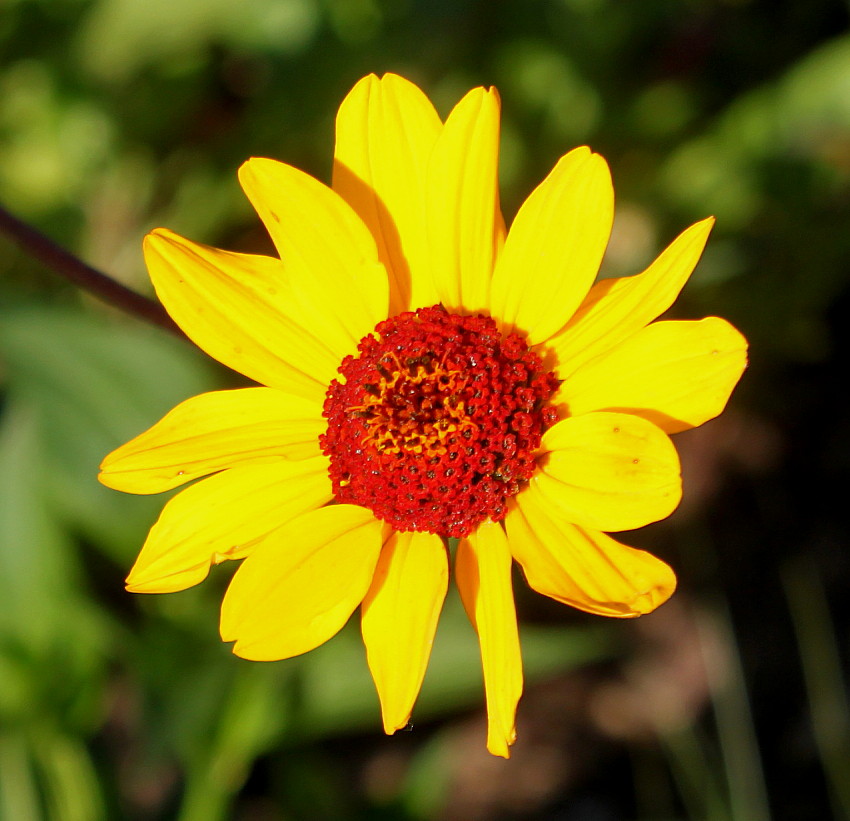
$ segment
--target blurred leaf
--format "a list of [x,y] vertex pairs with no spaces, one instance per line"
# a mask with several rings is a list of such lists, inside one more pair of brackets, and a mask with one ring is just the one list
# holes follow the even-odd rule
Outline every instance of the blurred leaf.
[[[217,680],[225,682],[225,688],[218,690],[213,699],[205,698],[207,709],[192,735],[184,734],[183,741],[191,741],[191,750],[186,762],[187,782],[179,821],[208,821],[225,816],[226,809],[246,779],[256,758],[269,750],[278,739],[287,719],[286,705],[281,702],[279,684],[274,670],[265,665],[244,663],[231,658],[218,666],[225,675]],[[204,677],[208,686],[214,679],[208,675]],[[193,690],[198,682],[192,678]]]
[[412,761],[403,787],[402,798],[403,804],[414,818],[427,819],[435,817],[443,805],[447,794],[450,788],[453,764],[447,752],[443,737],[438,734],[426,742],[416,753]]
[[156,498],[142,498],[116,493],[101,486],[96,478],[100,461],[110,451],[154,423],[178,402],[211,387],[208,362],[194,349],[155,330],[139,326],[115,326],[81,312],[63,309],[32,308],[0,311],[0,354],[6,362],[10,394],[23,398],[31,408],[44,456],[50,466],[42,477],[60,514],[124,564],[135,553],[163,500]]
[[10,676],[6,689],[0,681],[0,689],[19,698],[1,704],[19,720],[26,719],[30,712],[50,711],[72,724],[77,718],[88,724],[90,708],[76,700],[86,701],[88,687],[99,675],[108,633],[107,621],[82,591],[80,570],[71,544],[51,514],[43,491],[46,469],[37,436],[34,413],[23,406],[13,406],[4,412],[0,429],[0,597],[5,605],[0,610],[0,652],[6,656],[0,670]]
[[824,45],[792,67],[783,78],[744,95],[732,103],[710,131],[681,147],[669,160],[663,172],[664,187],[671,199],[696,215],[715,214],[726,231],[740,228],[753,219],[761,206],[762,186],[759,171],[766,159],[781,156],[823,164],[830,174],[848,178],[850,174],[846,149],[850,123],[850,36],[844,36]]
[[47,810],[46,817],[52,821],[98,821],[104,817],[104,808],[99,792],[97,776],[88,752],[79,739],[61,735],[42,732],[34,738],[35,755],[41,771],[44,784]]
[[[102,817],[97,783],[88,754],[74,735],[91,729],[99,713],[95,703],[103,673],[109,627],[102,615],[84,594],[72,546],[50,513],[43,493],[45,464],[38,440],[34,412],[20,404],[4,410],[0,432],[0,599],[4,602],[0,615],[0,717],[6,727],[21,728],[19,736],[8,737],[2,755],[11,758],[10,769],[36,768],[47,786],[48,818],[60,821],[93,821]],[[21,771],[19,785],[12,788],[9,799],[22,809],[30,802],[27,776]],[[8,818],[27,818],[24,814],[9,813]],[[32,765],[24,765],[23,758],[32,758]]]
[[29,408],[13,406],[3,414],[0,430],[0,597],[5,603],[0,610],[0,629],[32,647],[43,648],[50,644],[57,618],[57,610],[62,607],[61,599],[73,585],[75,571],[68,541],[50,515],[43,494],[44,465],[38,442],[34,414]]
[[210,44],[223,42],[238,46],[260,48],[283,53],[299,51],[311,41],[319,21],[319,13],[316,0],[257,0],[251,3],[234,3],[230,0],[147,0],[143,5],[133,0],[101,0],[93,5],[85,25],[81,28],[77,48],[85,68],[101,81],[114,82],[125,81],[144,66],[155,64],[168,66],[171,70],[192,71]]
[[565,148],[586,141],[596,126],[600,117],[601,101],[595,88],[581,77],[563,50],[543,40],[511,40],[499,58],[503,75],[501,86],[540,123],[541,136],[549,140],[562,142]]
[[24,59],[0,73],[0,138],[0,189],[7,204],[28,214],[43,214],[80,196],[86,189],[89,177],[114,148],[114,130],[108,116],[94,102],[64,97],[58,81],[48,66],[34,59]]
[[12,821],[39,821],[42,817],[38,796],[39,792],[29,758],[26,741],[20,733],[2,732],[0,736],[0,818]]

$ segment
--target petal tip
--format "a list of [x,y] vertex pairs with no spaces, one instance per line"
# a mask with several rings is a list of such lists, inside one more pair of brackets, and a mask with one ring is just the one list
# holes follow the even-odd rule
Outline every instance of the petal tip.
[[469,107],[476,110],[479,114],[484,111],[491,109],[498,113],[501,106],[501,99],[498,90],[493,86],[487,87],[479,86],[468,91],[455,107],[455,111],[461,111]]
[[[238,639],[237,631],[230,619],[226,620],[223,610],[220,617],[219,631],[219,635],[222,642],[225,643],[236,642]],[[234,654],[237,654],[235,645],[231,649]]]
[[592,163],[593,170],[603,178],[611,186],[613,186],[612,177],[609,164],[604,156],[588,149],[589,153],[588,158],[588,162]]
[[253,174],[253,168],[258,158],[252,157],[244,161],[239,167],[237,171],[237,176],[240,183],[243,183],[246,178]]
[[178,243],[181,237],[169,229],[164,227],[157,227],[145,235],[142,242],[143,252],[146,256],[151,252],[157,253],[162,244],[172,245]]
[[128,592],[149,594],[178,592],[194,586],[205,580],[209,574],[210,566],[209,561],[177,572],[170,570],[157,569],[158,561],[144,562],[140,567],[138,559],[125,580],[125,588]]
[[576,160],[582,158],[587,158],[591,156],[599,156],[594,154],[591,148],[587,145],[582,145],[574,148],[567,152],[562,159],[569,157],[573,160]]
[[146,242],[165,237],[172,233],[170,229],[160,226],[149,231],[145,236],[142,242]]
[[143,583],[139,582],[134,583],[130,581],[130,576],[125,581],[125,589],[127,592],[141,594],[164,592],[164,591],[151,590],[148,586]]
[[386,716],[383,717],[383,728],[386,735],[393,735],[397,732],[410,726],[410,713],[403,719],[396,719]]
[[258,172],[279,165],[283,165],[283,163],[266,157],[251,156],[241,164],[237,172],[238,180],[242,183],[251,178],[257,178]]
[[706,242],[716,222],[716,217],[711,215],[702,219],[695,223],[687,230],[700,237],[703,243]]
[[111,472],[106,467],[106,459],[104,463],[100,465],[101,469],[96,478],[103,486],[113,489],[118,489],[113,486],[113,480]]
[[238,657],[250,661],[266,661],[275,660],[269,654],[265,654],[258,652],[254,648],[252,651],[252,646],[238,639],[237,638],[231,652]]
[[511,756],[511,746],[515,743],[516,737],[515,731],[505,738],[488,738],[487,745],[488,752],[493,755],[508,760]]
[[677,579],[672,569],[669,569],[669,576],[661,582],[648,586],[643,590],[629,603],[629,607],[634,617],[650,614],[671,598],[677,587]]

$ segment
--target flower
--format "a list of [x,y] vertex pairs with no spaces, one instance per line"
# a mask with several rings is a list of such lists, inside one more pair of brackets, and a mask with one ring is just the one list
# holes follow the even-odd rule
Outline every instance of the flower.
[[583,146],[568,153],[527,199],[507,232],[500,211],[497,183],[499,100],[495,89],[469,91],[443,124],[425,94],[401,76],[361,79],[337,113],[333,184],[330,188],[289,165],[255,157],[240,168],[241,185],[270,234],[281,258],[219,251],[158,228],[145,239],[145,258],[159,299],[189,337],[213,357],[263,386],[205,393],[183,402],[152,427],[105,458],[100,479],[111,488],[147,495],[200,479],[167,502],[126,581],[131,592],[170,592],[201,582],[212,564],[241,558],[221,606],[221,635],[243,659],[274,660],[302,654],[334,636],[360,604],[364,643],[388,734],[406,725],[423,678],[449,577],[448,538],[457,539],[454,579],[480,642],[492,754],[508,757],[523,678],[510,568],[516,560],[533,590],[585,611],[620,618],[649,613],[673,593],[676,578],[665,562],[606,536],[668,517],[682,496],[679,463],[668,434],[696,426],[720,413],[746,365],[746,340],[725,320],[653,321],[672,304],[700,257],[714,220],[706,219],[683,232],[642,274],[594,283],[613,220],[613,189],[606,161]]

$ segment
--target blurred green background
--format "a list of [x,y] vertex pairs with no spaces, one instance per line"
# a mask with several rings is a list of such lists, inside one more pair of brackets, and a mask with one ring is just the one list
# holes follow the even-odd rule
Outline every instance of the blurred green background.
[[456,598],[449,598],[412,731],[384,738],[356,624],[306,657],[263,665],[235,659],[217,637],[217,604],[230,571],[221,566],[202,587],[164,597],[125,594],[121,582],[164,500],[109,492],[94,480],[101,457],[192,393],[239,382],[183,342],[105,307],[0,241],[0,819],[11,821],[381,819],[561,819],[565,821],[752,821],[850,818],[850,754],[847,679],[850,644],[848,485],[850,461],[850,35],[847,3],[822,0],[202,0],[6,0],[0,7],[0,202],[98,268],[149,294],[140,248],[143,233],[160,224],[218,247],[265,252],[271,246],[237,186],[235,170],[250,155],[277,157],[329,181],[335,109],[353,83],[368,72],[396,71],[421,84],[443,114],[473,85],[497,85],[503,97],[502,203],[508,218],[562,153],[586,142],[610,160],[618,196],[617,220],[603,273],[636,274],[680,229],[710,213],[718,218],[706,255],[675,309],[677,317],[720,315],[732,320],[751,341],[752,364],[724,417],[676,439],[684,465],[685,501],[671,520],[630,536],[675,565],[681,588],[669,605],[638,622],[614,623],[572,612],[516,585],[528,684],[519,712],[519,740],[509,764],[486,755],[481,679],[475,639]]

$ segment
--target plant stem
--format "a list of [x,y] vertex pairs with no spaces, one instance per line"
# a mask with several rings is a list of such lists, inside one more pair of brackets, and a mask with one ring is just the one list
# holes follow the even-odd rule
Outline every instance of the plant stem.
[[137,293],[83,262],[34,228],[18,219],[0,205],[0,230],[24,251],[53,271],[107,303],[183,338],[182,332],[159,303]]

